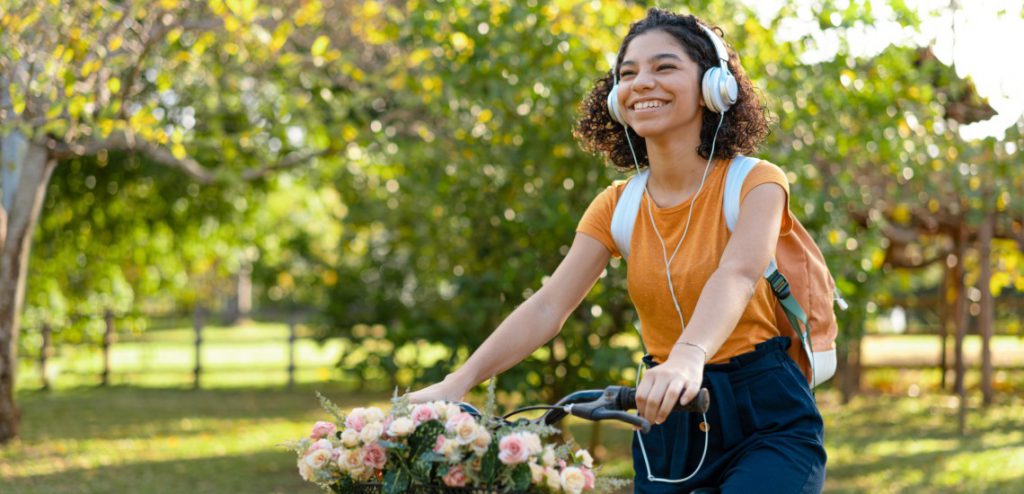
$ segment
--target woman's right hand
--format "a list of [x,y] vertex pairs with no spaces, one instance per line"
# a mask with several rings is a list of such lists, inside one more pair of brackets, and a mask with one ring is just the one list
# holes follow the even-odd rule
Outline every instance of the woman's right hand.
[[458,379],[454,374],[449,374],[444,380],[440,382],[410,393],[407,396],[411,403],[420,403],[436,401],[461,402],[468,391],[469,387]]

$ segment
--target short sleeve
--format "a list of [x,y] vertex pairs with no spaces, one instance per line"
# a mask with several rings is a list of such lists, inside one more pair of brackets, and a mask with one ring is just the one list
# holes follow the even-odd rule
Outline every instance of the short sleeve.
[[611,185],[598,194],[588,207],[578,224],[576,231],[587,235],[601,242],[614,257],[621,257],[611,233],[611,222],[619,194],[619,186]]
[[784,189],[786,198],[785,201],[786,207],[780,227],[780,236],[789,234],[792,230],[794,220],[789,208],[789,200],[790,192],[788,180],[785,173],[775,164],[765,161],[760,161],[757,165],[753,167],[747,176],[744,182],[741,190],[740,201],[741,206],[747,194],[752,190],[758,186],[767,183],[775,183],[779,185]]

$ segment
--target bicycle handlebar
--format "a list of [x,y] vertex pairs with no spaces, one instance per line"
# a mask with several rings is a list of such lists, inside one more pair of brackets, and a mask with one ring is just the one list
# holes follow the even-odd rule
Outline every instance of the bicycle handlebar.
[[[588,420],[595,421],[612,419],[621,421],[640,428],[644,433],[650,432],[651,424],[641,416],[628,413],[626,411],[636,409],[636,389],[628,386],[609,386],[602,390],[585,390],[571,393],[552,406],[548,407],[549,411],[533,422],[549,425],[555,424],[569,414]],[[672,411],[706,413],[710,404],[710,393],[706,388],[702,388],[691,402],[685,404],[677,404]],[[459,403],[462,410],[478,417],[482,415],[477,409],[466,403]],[[538,407],[525,407],[506,414],[501,420],[506,420],[510,416]]]
[[[638,427],[645,433],[649,432],[651,425],[646,419],[637,415],[627,413],[626,410],[636,409],[636,389],[632,387],[618,386],[608,386],[599,398],[585,403],[567,404],[567,411],[573,415],[589,420],[595,420],[616,419]],[[677,404],[672,411],[680,411],[702,413],[706,413],[710,404],[710,393],[706,388],[702,388],[691,402],[684,404]],[[555,410],[545,415],[545,423],[551,424],[561,419],[565,415],[558,416]]]

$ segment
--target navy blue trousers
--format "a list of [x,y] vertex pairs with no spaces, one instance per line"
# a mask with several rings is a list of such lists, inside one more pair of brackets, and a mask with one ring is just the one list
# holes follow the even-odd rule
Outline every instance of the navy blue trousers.
[[[775,493],[784,494],[821,493],[825,477],[826,453],[823,444],[823,423],[810,389],[801,371],[786,353],[790,340],[782,336],[756,345],[755,351],[735,357],[729,363],[706,365],[702,385],[710,390],[711,403],[707,416],[709,438],[707,455],[698,473],[689,481],[681,483],[666,483],[651,481],[635,433],[632,447],[635,473],[634,492],[645,494],[684,494],[701,487],[718,487],[722,493]],[[650,466],[650,474],[659,478],[678,479],[690,475],[699,464],[706,436],[699,428],[703,418],[700,414],[673,412],[664,423],[653,427],[651,432],[642,436]],[[657,365],[648,358],[644,359],[649,366]]]

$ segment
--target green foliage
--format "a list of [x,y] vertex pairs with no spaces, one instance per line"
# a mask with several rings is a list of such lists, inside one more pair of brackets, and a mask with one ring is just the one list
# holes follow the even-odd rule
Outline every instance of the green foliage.
[[[359,345],[338,364],[367,382],[387,378],[405,386],[437,381],[469,355],[512,309],[537,291],[567,251],[578,218],[595,195],[619,175],[579,149],[570,135],[574,109],[607,65],[630,21],[643,16],[641,5],[586,2],[410,1],[401,8],[376,2],[312,1],[290,5],[212,0],[208,2],[15,3],[2,15],[0,72],[14,74],[30,54],[47,65],[9,89],[14,112],[0,130],[40,123],[25,134],[69,145],[126,132],[205,166],[190,179],[148,157],[113,151],[63,161],[54,174],[34,242],[35,254],[27,290],[26,324],[64,323],[74,314],[190,306],[230,290],[233,276],[249,264],[266,305],[324,307],[321,337],[343,337]],[[934,273],[899,286],[886,262],[896,246],[886,232],[933,224],[948,228],[977,225],[986,211],[997,211],[1001,231],[1016,231],[1024,211],[1024,174],[1015,173],[1024,125],[1012,126],[1003,138],[964,142],[952,117],[982,103],[971,86],[923,49],[895,47],[861,56],[844,40],[835,56],[808,60],[819,46],[814,36],[780,42],[786,20],[803,15],[794,3],[761,24],[751,10],[722,2],[703,2],[695,12],[723,27],[778,123],[760,155],[785,168],[792,182],[790,207],[816,237],[852,309],[840,315],[844,337],[856,336],[891,292],[934,286]],[[556,339],[507,373],[499,386],[533,401],[550,400],[578,387],[631,382],[638,349],[622,263],[614,261]],[[878,22],[872,1],[826,2],[814,6],[813,17],[825,35],[840,37]],[[1024,255],[1009,242],[998,244],[991,291],[1024,290]],[[328,154],[313,166],[242,184],[245,172],[304,152]],[[81,320],[58,337],[70,341],[95,339],[103,324],[96,318]],[[932,258],[949,248],[947,235],[917,237],[920,257]],[[920,15],[901,1],[890,2],[898,22],[914,27]],[[420,350],[438,342],[448,347],[432,360],[417,358]],[[978,267],[965,259],[971,279]]]
[[411,482],[412,478],[408,471],[401,469],[395,469],[387,472],[384,477],[383,484],[383,490],[384,494],[401,494],[407,491]]

